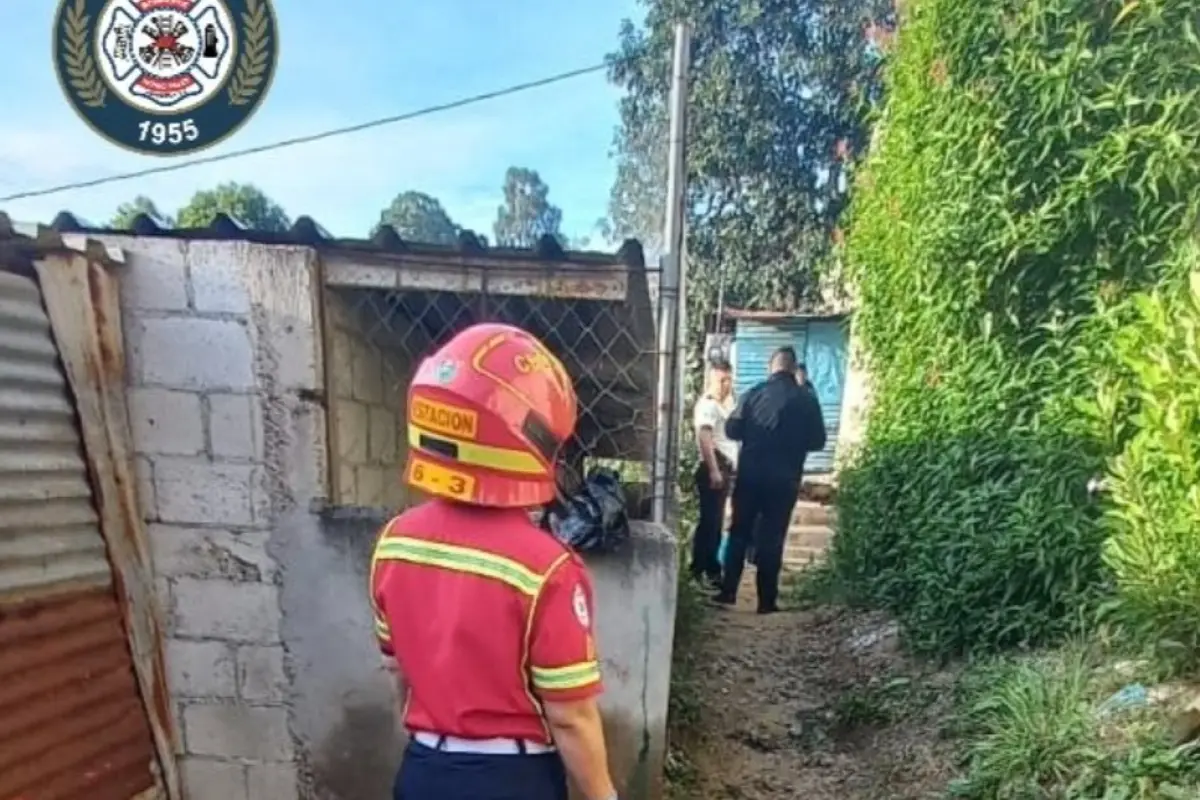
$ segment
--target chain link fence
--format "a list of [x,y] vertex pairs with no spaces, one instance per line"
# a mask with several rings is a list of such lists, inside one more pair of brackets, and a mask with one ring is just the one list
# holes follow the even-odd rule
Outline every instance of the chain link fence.
[[655,392],[660,354],[656,339],[657,270],[642,267],[640,249],[636,258],[565,264],[525,258],[518,263],[496,262],[478,267],[439,263],[429,259],[401,266],[326,265],[323,301],[327,385],[330,407],[331,497],[336,505],[397,510],[420,500],[400,479],[407,453],[406,398],[409,383],[419,363],[464,327],[479,322],[503,322],[531,331],[558,356],[574,380],[579,400],[579,420],[574,436],[563,451],[561,484],[570,492],[593,464],[615,467],[623,477],[634,518],[649,518],[652,499],[650,473],[655,443]]

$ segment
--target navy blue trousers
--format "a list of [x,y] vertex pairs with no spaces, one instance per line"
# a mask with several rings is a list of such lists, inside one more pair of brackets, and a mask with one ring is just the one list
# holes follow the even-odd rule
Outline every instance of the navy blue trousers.
[[531,755],[489,755],[449,753],[410,741],[394,785],[393,800],[568,800],[568,791],[564,766],[558,753]]

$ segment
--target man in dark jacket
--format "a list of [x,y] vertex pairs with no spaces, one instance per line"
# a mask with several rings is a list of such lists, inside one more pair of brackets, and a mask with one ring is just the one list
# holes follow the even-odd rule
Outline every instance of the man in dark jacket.
[[806,454],[824,448],[826,440],[824,423],[816,395],[799,384],[796,377],[798,363],[794,348],[782,347],[772,355],[770,378],[747,392],[726,422],[726,437],[741,442],[739,473],[732,496],[733,513],[723,585],[715,601],[725,605],[734,605],[742,574],[747,547],[754,545],[755,555],[758,613],[777,612],[778,583],[786,537],[799,491]]

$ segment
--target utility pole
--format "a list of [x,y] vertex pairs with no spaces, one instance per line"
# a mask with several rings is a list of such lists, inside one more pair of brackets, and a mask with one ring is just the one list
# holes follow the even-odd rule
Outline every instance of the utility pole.
[[685,139],[691,33],[690,24],[676,23],[670,98],[669,156],[664,238],[664,255],[661,261],[658,340],[659,348],[657,392],[655,459],[652,486],[652,515],[655,522],[665,525],[674,515],[674,496],[679,453],[685,337],[686,296],[684,238],[686,183]]

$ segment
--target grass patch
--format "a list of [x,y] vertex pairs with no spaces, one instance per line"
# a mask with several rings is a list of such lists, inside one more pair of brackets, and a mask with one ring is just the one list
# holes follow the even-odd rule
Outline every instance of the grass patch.
[[917,678],[906,676],[894,676],[872,680],[864,685],[855,687],[839,696],[833,707],[834,722],[839,728],[850,729],[865,727],[883,727],[901,722],[919,714],[937,699],[936,689]]
[[963,682],[964,703],[957,733],[966,737],[966,776],[951,785],[946,797],[970,800],[1192,800],[1200,796],[1200,762],[1193,746],[1174,747],[1168,738],[1168,712],[1152,706],[1109,707],[1104,704],[1122,684],[1135,682],[1138,676],[1112,669],[1093,648],[1076,646],[1055,653],[981,665],[968,673]]
[[839,583],[838,577],[828,562],[823,561],[812,565],[801,571],[784,573],[783,593],[793,607],[806,610],[828,605],[848,605],[851,599]]
[[698,648],[705,634],[709,611],[702,591],[690,578],[686,566],[697,512],[689,491],[681,508],[680,521],[678,585],[672,659],[667,731],[667,752],[665,770],[669,796],[684,796],[697,777],[697,769],[690,755],[688,746],[691,733],[699,727],[705,698],[699,684],[697,669],[699,657]]

